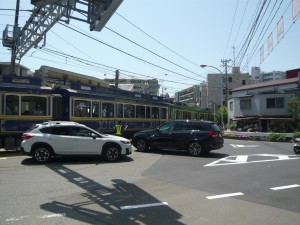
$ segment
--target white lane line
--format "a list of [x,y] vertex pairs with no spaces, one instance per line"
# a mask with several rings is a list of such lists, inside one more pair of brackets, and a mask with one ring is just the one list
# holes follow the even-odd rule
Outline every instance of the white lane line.
[[205,197],[208,199],[215,199],[229,197],[236,196],[245,195],[243,193],[239,192],[235,193],[232,193],[219,195],[209,196]]
[[288,189],[291,188],[300,187],[300,185],[296,184],[292,185],[283,186],[275,187],[269,189],[276,190]]
[[30,218],[37,218],[46,219],[58,217],[66,217],[66,213],[52,213],[54,214],[50,214],[39,216],[31,216],[25,215],[27,216],[22,216],[16,217],[8,218],[4,221],[8,222],[19,221]]
[[55,214],[50,214],[41,216],[40,218],[44,219],[58,217],[66,217],[66,213],[53,213]]
[[159,203],[146,204],[136,205],[131,205],[119,207],[121,208],[121,210],[133,209],[140,208],[150,207],[157,206],[168,205],[168,203],[166,202],[161,202]]
[[3,159],[8,159],[6,158],[0,158],[0,160]]

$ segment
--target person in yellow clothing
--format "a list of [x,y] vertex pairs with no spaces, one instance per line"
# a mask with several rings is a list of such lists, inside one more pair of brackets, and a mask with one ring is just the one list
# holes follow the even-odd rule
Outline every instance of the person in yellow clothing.
[[119,136],[122,136],[122,132],[127,129],[128,125],[125,125],[124,128],[121,121],[118,121],[116,125],[115,126],[115,134]]

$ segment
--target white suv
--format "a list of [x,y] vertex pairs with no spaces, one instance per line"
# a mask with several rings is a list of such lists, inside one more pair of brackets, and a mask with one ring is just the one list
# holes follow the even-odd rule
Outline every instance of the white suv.
[[123,156],[131,154],[132,150],[131,142],[127,139],[122,137],[112,135],[102,134],[82,124],[73,122],[57,121],[52,121],[34,125],[30,130],[29,130],[23,134],[23,140],[21,144],[21,151],[26,155],[32,156],[37,162],[42,163],[49,161],[52,157],[68,155],[97,155],[102,156],[109,161],[115,161],[119,159]]

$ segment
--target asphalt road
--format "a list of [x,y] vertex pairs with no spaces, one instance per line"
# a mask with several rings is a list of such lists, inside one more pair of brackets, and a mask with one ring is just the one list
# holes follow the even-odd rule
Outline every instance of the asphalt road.
[[161,151],[153,151],[145,153],[135,152],[130,156],[117,163],[107,163],[95,157],[81,158],[69,158],[57,159],[45,165],[38,165],[31,159],[25,156],[0,156],[0,180],[2,193],[0,199],[0,224],[122,224],[156,224],[232,224],[273,224],[299,224],[300,218],[300,156],[294,155],[291,143],[277,143],[233,140],[227,139],[223,149],[211,153],[203,157],[191,157],[183,152]]

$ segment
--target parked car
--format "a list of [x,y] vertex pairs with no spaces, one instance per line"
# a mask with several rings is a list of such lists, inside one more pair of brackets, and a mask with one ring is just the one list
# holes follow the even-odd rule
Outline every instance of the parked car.
[[215,123],[210,121],[194,120],[173,120],[175,121],[170,121],[163,124],[158,128],[153,130],[148,130],[142,131],[135,133],[131,143],[137,148],[137,151],[146,151],[153,148],[160,149],[165,149],[186,150],[190,155],[194,156],[198,156],[205,153],[222,148],[224,143],[222,132],[218,125]]
[[107,161],[116,161],[122,156],[128,155],[132,153],[132,149],[131,142],[127,139],[117,136],[98,133],[98,132],[82,124],[73,122],[57,121],[52,121],[34,125],[32,128],[23,134],[23,140],[21,144],[21,151],[25,154],[33,157],[37,162],[41,163],[49,161],[53,157],[57,156],[76,155],[96,155],[104,157]]

